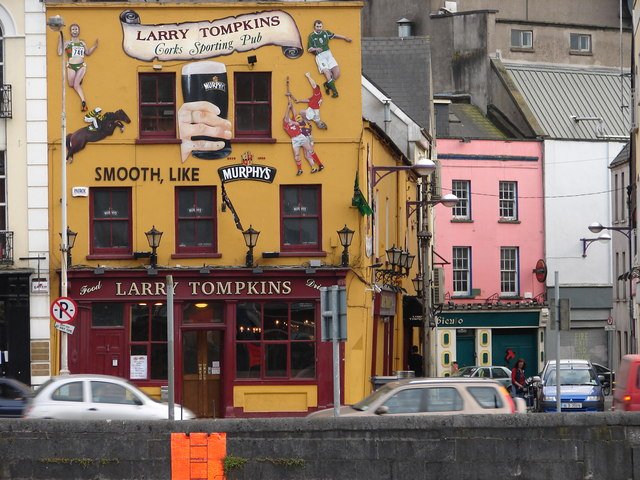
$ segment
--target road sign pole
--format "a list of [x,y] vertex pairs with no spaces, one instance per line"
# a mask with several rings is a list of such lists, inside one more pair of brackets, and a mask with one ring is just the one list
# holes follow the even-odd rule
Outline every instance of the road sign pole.
[[554,271],[555,279],[555,285],[554,289],[555,293],[555,304],[556,326],[557,329],[556,342],[556,408],[559,414],[561,411],[561,395],[560,362],[561,357],[560,352],[561,345],[560,338],[561,332],[560,309],[560,302],[559,271]]
[[331,324],[333,351],[333,373],[334,407],[334,416],[339,418],[340,404],[340,372],[339,349],[338,307],[339,303],[339,287],[336,285],[331,286],[331,311],[332,317]]

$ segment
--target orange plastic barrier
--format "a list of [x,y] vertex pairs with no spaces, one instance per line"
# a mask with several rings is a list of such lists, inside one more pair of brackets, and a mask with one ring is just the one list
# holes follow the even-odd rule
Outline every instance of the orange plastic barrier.
[[172,480],[225,480],[223,461],[226,455],[226,433],[193,433],[189,434],[181,433],[171,433],[171,466]]

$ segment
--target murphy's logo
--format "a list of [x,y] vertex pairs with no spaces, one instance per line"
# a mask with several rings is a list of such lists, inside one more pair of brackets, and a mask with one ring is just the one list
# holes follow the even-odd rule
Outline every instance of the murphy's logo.
[[203,83],[203,87],[205,91],[212,91],[217,90],[222,91],[226,91],[226,83],[222,81],[219,80],[218,76],[213,76],[211,81]]
[[244,180],[259,181],[268,183],[272,183],[274,181],[277,171],[276,169],[268,166],[253,164],[244,165],[242,164],[237,164],[219,168],[218,171],[222,183],[227,183],[235,181]]

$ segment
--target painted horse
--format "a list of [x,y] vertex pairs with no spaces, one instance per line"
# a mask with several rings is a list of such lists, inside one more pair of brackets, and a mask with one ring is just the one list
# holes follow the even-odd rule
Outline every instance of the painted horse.
[[120,109],[114,112],[107,112],[100,121],[98,129],[94,130],[87,126],[67,135],[66,139],[67,153],[66,159],[70,164],[73,160],[73,155],[83,149],[88,142],[96,142],[112,135],[117,127],[123,132],[124,130],[124,123],[130,123],[130,119],[124,110]]

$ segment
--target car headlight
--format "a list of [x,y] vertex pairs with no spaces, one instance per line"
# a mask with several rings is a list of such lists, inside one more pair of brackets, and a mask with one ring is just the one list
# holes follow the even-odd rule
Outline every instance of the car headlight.
[[586,397],[586,401],[599,401],[601,398],[602,397],[596,396],[591,395]]
[[556,396],[545,396],[544,399],[544,401],[549,402],[556,402]]

